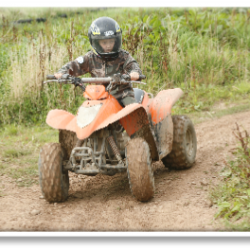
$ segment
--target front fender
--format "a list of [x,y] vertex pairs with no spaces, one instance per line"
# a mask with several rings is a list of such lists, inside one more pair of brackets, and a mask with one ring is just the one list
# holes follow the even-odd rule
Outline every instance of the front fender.
[[55,109],[50,111],[49,112],[46,119],[46,123],[53,128],[58,129],[67,130],[75,132],[76,128],[76,117],[72,114],[64,110]]
[[120,122],[128,134],[131,138],[137,138],[139,137],[144,139],[148,144],[150,149],[151,157],[154,160],[159,160],[159,157],[154,137],[151,128],[147,113],[145,109],[142,105],[138,104],[137,104],[137,108],[135,108],[136,106],[131,106],[135,104],[132,104],[125,107],[124,112],[127,109],[126,115],[121,119],[120,118]]

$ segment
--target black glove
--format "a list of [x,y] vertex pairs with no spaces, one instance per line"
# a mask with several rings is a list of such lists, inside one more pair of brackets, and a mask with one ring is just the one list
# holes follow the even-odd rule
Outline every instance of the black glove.
[[68,79],[72,76],[68,74],[63,74],[60,79]]
[[114,74],[112,78],[112,83],[115,84],[127,84],[127,82],[131,81],[131,79],[129,75],[125,74],[121,75],[119,72],[118,74]]
[[126,84],[126,83],[131,81],[131,79],[130,75],[126,75],[124,73],[121,77],[121,84]]

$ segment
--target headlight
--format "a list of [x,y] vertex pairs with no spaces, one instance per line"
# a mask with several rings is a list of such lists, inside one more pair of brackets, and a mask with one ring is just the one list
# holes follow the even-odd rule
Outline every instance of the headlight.
[[88,107],[82,107],[82,106],[78,109],[77,120],[77,125],[81,128],[83,128],[90,124],[95,118],[99,111],[102,105],[103,104],[99,104],[94,106]]

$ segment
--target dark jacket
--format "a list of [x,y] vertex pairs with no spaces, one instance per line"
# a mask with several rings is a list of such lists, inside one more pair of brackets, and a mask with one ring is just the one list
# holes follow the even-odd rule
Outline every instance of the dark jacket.
[[[85,74],[90,73],[92,77],[105,77],[112,76],[118,73],[125,74],[129,74],[132,72],[138,72],[141,76],[142,72],[138,64],[134,58],[126,51],[121,49],[117,58],[115,59],[106,61],[92,51],[90,51],[83,56],[78,57],[76,60],[69,62],[62,67],[57,73],[69,74],[77,77]],[[114,89],[113,89],[111,93],[114,97],[118,99],[127,96],[135,97],[134,96],[132,85],[119,85]]]

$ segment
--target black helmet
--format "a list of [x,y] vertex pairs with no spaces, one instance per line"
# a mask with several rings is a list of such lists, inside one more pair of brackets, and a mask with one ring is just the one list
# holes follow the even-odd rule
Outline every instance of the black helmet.
[[[117,22],[111,18],[107,17],[101,17],[93,21],[88,31],[88,35],[90,43],[94,52],[100,56],[104,59],[113,59],[117,57],[120,49],[121,48],[122,38],[122,31]],[[107,41],[112,43],[113,47],[114,48],[110,48],[110,51],[106,50],[100,45],[100,41],[104,43],[103,44],[107,42]],[[111,40],[106,40],[108,39],[113,39]],[[100,40],[105,40],[103,41]]]

